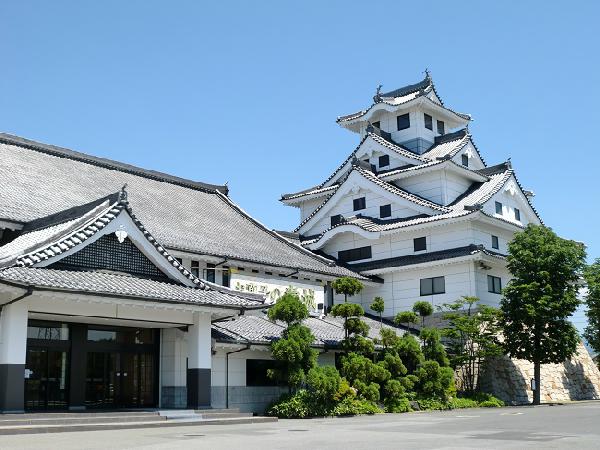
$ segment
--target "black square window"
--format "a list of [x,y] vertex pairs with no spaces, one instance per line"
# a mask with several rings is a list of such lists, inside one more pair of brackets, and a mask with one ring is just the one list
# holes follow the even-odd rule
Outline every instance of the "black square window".
[[371,246],[362,247],[353,249],[338,251],[338,260],[341,262],[348,262],[371,258],[372,256]]
[[331,219],[331,226],[334,226],[342,222],[342,216],[338,214],[338,215],[331,216],[330,221]]
[[464,154],[463,154],[461,158],[462,158],[462,165],[466,167],[470,166],[469,165],[469,160],[468,155]]
[[230,287],[230,274],[229,267],[225,266],[223,266],[222,277],[222,285],[226,287]]
[[361,197],[353,200],[353,207],[354,211],[356,211],[361,210],[366,208],[366,199],[365,197]]
[[420,238],[416,238],[413,240],[414,246],[414,250],[415,252],[419,251],[423,251],[427,249],[426,242],[426,237],[418,237]]
[[445,125],[443,121],[438,120],[437,123],[437,130],[438,134],[442,135],[445,134]]
[[499,249],[499,240],[497,236],[492,235],[491,237],[492,239],[492,248],[495,249]]
[[397,117],[397,126],[398,130],[402,130],[410,128],[410,118],[408,113],[398,116]]
[[433,120],[431,115],[424,113],[425,128],[430,129],[428,130],[433,130]]
[[380,218],[384,218],[391,217],[391,206],[389,203],[388,205],[384,205],[380,206]]
[[192,260],[191,263],[191,270],[192,274],[196,277],[198,277],[200,276],[199,269],[199,261],[195,260]]
[[215,264],[211,264],[209,263],[207,264],[206,275],[206,280],[210,282],[215,282]]
[[377,121],[375,122],[374,122],[371,124],[375,127],[379,129],[381,129],[380,122],[381,121]]
[[276,386],[278,382],[268,376],[269,369],[276,369],[276,361],[270,360],[246,359],[246,386]]
[[503,212],[503,207],[502,203],[496,201],[495,204],[495,210],[497,214],[502,214]]
[[423,296],[441,294],[445,293],[445,277],[433,277],[433,278],[420,279],[420,295]]
[[515,220],[520,221],[521,219],[520,214],[520,210],[518,208],[514,208],[514,210]]
[[501,279],[502,278],[489,275],[487,276],[488,282],[488,292],[497,294],[501,294],[502,287],[501,284]]
[[389,166],[390,162],[389,155],[383,155],[379,157],[379,167],[385,167]]

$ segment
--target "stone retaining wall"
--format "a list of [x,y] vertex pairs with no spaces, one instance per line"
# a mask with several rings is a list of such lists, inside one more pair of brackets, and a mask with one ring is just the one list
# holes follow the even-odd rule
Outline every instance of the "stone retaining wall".
[[[576,354],[570,359],[561,364],[546,364],[541,367],[541,401],[546,403],[570,400],[585,400],[600,399],[600,372],[584,345],[580,342]],[[533,393],[530,387],[530,381],[534,376],[533,364],[523,360],[517,360],[503,357],[497,359],[490,363],[481,377],[481,387],[483,391],[491,393],[509,404],[526,404],[531,402],[533,398]]]

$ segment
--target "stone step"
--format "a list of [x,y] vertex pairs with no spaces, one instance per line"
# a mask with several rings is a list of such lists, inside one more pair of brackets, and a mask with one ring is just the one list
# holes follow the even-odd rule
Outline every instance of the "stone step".
[[137,422],[113,423],[97,423],[75,424],[47,425],[18,425],[6,426],[0,425],[0,435],[31,434],[69,432],[107,430],[170,427],[193,426],[218,425],[239,424],[245,424],[275,422],[279,419],[272,417],[237,417],[235,418],[225,418],[187,421],[183,420],[172,420],[150,421],[146,420]]
[[138,416],[157,416],[159,411],[153,410],[131,410],[109,411],[87,411],[55,412],[23,413],[16,413],[0,414],[0,423],[2,420],[47,418],[63,418],[86,417],[115,417]]
[[237,407],[233,408],[215,408],[199,409],[193,410],[197,413],[223,413],[221,412],[228,413],[239,413],[240,409]]
[[155,414],[153,415],[123,415],[95,416],[80,417],[78,414],[73,417],[59,417],[51,418],[47,417],[33,418],[16,418],[12,419],[0,418],[0,427],[19,426],[33,425],[37,426],[48,425],[102,424],[107,423],[147,422],[156,422],[165,421],[168,419]]
[[212,419],[225,418],[246,417],[252,417],[253,415],[252,413],[230,412],[203,412],[197,414],[203,419]]

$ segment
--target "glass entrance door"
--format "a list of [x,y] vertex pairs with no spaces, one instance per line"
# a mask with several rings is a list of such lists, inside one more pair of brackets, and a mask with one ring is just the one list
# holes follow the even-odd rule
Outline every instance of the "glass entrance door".
[[46,348],[27,348],[25,379],[25,408],[29,410],[63,409],[67,408],[67,351],[58,350]]
[[87,352],[86,400],[86,406],[102,408],[137,407],[152,407],[156,405],[154,393],[154,377],[155,379],[154,353],[112,352]]

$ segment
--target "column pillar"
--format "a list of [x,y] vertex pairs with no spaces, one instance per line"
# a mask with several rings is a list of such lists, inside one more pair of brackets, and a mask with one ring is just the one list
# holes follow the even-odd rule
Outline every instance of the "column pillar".
[[0,412],[24,412],[24,385],[26,354],[28,309],[24,302],[16,302],[16,303],[4,306],[0,314]]
[[187,380],[187,390],[188,408],[192,408],[196,409],[210,407],[211,403],[211,362],[212,358],[211,337],[211,317],[209,313],[194,313],[193,320],[193,325],[188,327],[188,357]]

